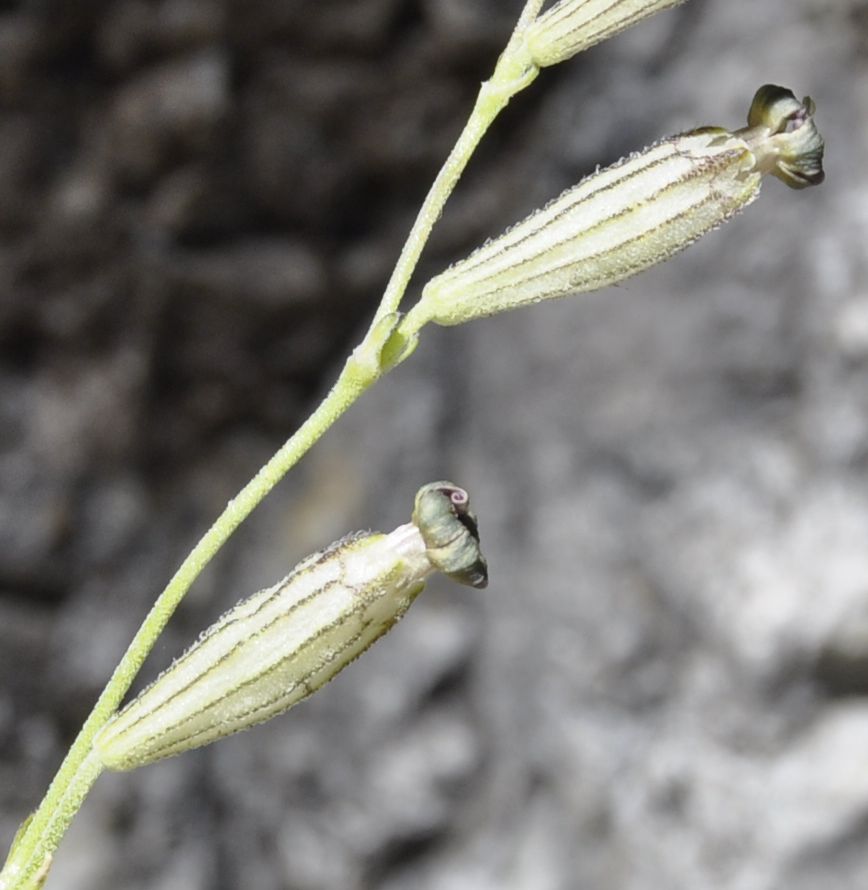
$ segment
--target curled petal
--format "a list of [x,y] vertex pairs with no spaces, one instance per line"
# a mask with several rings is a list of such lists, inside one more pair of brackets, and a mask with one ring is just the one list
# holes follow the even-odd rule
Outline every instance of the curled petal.
[[824,142],[813,119],[815,103],[807,96],[800,103],[789,89],[773,85],[765,85],[756,93],[748,115],[748,127],[740,132],[756,154],[758,168],[779,178],[792,188],[799,189],[822,183],[824,176],[823,166]]

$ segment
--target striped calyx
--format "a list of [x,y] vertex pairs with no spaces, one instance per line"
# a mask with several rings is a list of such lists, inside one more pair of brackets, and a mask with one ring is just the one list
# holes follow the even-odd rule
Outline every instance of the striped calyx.
[[465,491],[443,481],[419,490],[412,521],[389,534],[356,533],[305,559],[281,582],[248,598],[226,613],[159,677],[104,726],[94,739],[94,747],[107,769],[128,770],[195,748],[272,718],[312,694],[368,648],[403,616],[433,572],[440,570],[462,582],[484,587],[485,562],[479,552],[476,525]]
[[822,140],[813,122],[811,100],[800,103],[780,87],[762,87],[752,107],[751,127],[735,132],[712,126],[669,138],[596,173],[430,281],[407,321],[416,330],[429,320],[446,326],[548,299],[594,290],[623,280],[672,256],[746,207],[758,196],[763,173],[773,173],[798,187],[822,181]]
[[537,18],[528,28],[525,40],[530,55],[536,65],[543,67],[561,62],[617,34],[653,14],[680,4],[684,0],[561,0],[550,9]]

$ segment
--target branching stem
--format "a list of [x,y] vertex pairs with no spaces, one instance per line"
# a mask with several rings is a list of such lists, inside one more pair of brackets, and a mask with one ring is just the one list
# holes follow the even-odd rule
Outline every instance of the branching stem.
[[55,849],[102,769],[92,750],[93,737],[115,712],[160,634],[193,582],[238,527],[273,488],[325,432],[372,384],[411,354],[417,342],[418,329],[401,331],[398,309],[430,232],[483,135],[511,97],[533,81],[538,71],[525,52],[521,33],[537,16],[544,0],[529,0],[490,80],[483,83],[474,107],[457,142],[435,180],[412,227],[367,333],[348,359],[337,380],[315,411],[229,504],[177,570],[141,625],[65,758],[38,809],[20,830],[0,875],[0,890],[33,890],[43,883]]

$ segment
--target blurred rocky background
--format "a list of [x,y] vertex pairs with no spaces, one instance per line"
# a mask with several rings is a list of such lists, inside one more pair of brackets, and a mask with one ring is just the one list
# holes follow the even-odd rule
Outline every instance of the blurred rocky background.
[[[190,593],[144,671],[151,678],[227,605],[282,576],[302,556],[355,527],[390,528],[406,520],[418,485],[447,477],[471,489],[492,573],[485,592],[434,583],[397,630],[315,698],[269,726],[133,774],[102,777],[60,850],[48,890],[374,890],[814,890],[863,890],[868,882],[868,52],[868,6],[860,0],[693,0],[542,76],[516,100],[481,147],[426,254],[419,281],[594,169],[666,134],[706,123],[740,126],[756,86],[773,81],[814,96],[828,144],[826,185],[798,195],[772,180],[749,213],[669,264],[613,290],[425,335],[417,355],[363,399],[257,513]],[[73,736],[154,596],[211,519],[314,405],[370,315],[416,209],[509,32],[519,0],[5,0],[0,3],[0,846],[39,799]]]

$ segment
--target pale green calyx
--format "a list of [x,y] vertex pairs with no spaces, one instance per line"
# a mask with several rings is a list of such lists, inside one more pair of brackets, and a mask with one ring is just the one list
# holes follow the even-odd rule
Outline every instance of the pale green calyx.
[[482,588],[487,578],[485,561],[479,550],[477,526],[466,492],[451,483],[440,482],[422,487],[417,496],[412,521],[390,533],[355,533],[304,560],[283,581],[244,600],[225,614],[145,690],[107,723],[94,739],[94,751],[108,769],[128,770],[201,746],[270,719],[311,695],[361,654],[400,619],[424,587],[425,580],[437,570],[463,583]]
[[531,58],[540,67],[549,66],[563,61],[592,46],[617,34],[653,14],[678,5],[685,0],[561,0],[534,21],[528,28],[525,40]]
[[799,188],[822,180],[822,142],[811,117],[814,106],[781,96],[780,88],[762,87],[751,109],[756,126],[735,132],[711,126],[669,138],[590,176],[547,205],[430,281],[404,323],[413,332],[429,321],[450,325],[548,299],[557,298],[614,284],[672,256],[743,209],[758,196],[763,173],[774,173]]

